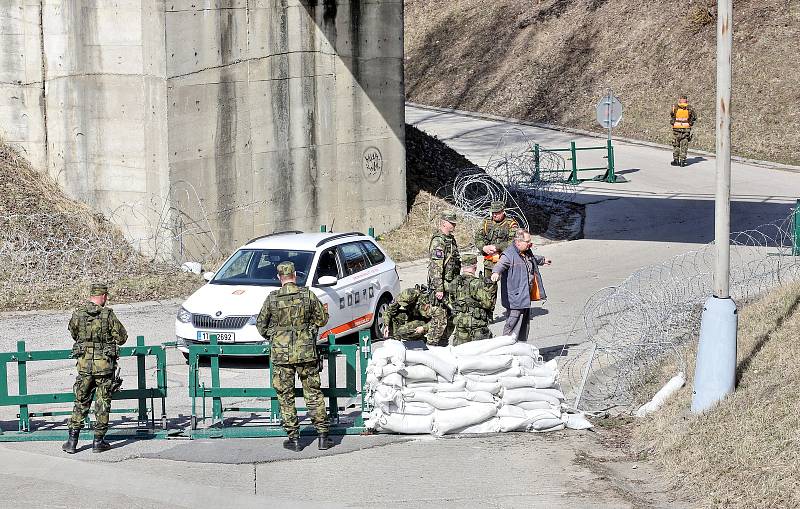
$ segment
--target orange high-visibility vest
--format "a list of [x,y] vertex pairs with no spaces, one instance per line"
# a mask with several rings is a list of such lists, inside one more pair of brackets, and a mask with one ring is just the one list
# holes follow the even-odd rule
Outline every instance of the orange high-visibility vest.
[[679,103],[677,106],[673,107],[675,118],[673,128],[687,129],[691,127],[689,120],[690,114],[687,103]]

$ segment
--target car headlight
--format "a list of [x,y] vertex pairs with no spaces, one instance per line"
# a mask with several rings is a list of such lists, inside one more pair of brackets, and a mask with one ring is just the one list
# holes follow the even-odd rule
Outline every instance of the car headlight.
[[258,315],[252,315],[249,320],[248,319],[247,325],[256,325],[257,321]]
[[177,320],[182,323],[189,323],[192,319],[192,313],[188,312],[185,308],[182,307],[178,310],[177,315]]

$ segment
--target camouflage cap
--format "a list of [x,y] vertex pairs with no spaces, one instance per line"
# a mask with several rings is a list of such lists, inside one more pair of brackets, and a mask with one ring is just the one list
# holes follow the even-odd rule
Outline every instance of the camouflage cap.
[[462,265],[476,265],[477,263],[477,257],[475,254],[471,253],[465,253],[460,255],[460,257]]
[[396,303],[402,308],[410,307],[416,300],[420,291],[415,288],[408,288],[400,292],[400,293],[396,299]]
[[455,211],[449,209],[444,211],[443,211],[440,216],[441,219],[449,222],[455,224],[457,221],[457,217]]
[[90,295],[93,296],[104,295],[108,293],[108,288],[107,284],[100,282],[93,282],[90,287]]
[[490,205],[490,213],[495,213],[503,211],[505,208],[505,203],[502,201],[492,201]]
[[280,263],[277,267],[277,271],[278,275],[285,276],[289,276],[295,273],[295,267],[293,263],[289,261],[285,261]]

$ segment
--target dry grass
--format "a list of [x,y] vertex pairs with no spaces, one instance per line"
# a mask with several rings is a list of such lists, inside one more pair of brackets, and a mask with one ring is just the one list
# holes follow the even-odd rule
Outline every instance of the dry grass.
[[403,225],[379,238],[379,242],[388,251],[395,262],[411,261],[427,257],[431,235],[436,231],[439,215],[445,209],[455,209],[459,220],[454,234],[460,250],[466,251],[474,248],[474,234],[482,220],[464,216],[463,211],[455,208],[444,199],[438,198],[425,191],[420,191],[415,198],[408,215]]
[[[670,144],[669,109],[680,93],[687,93],[699,116],[692,147],[714,151],[715,83],[715,9],[713,0],[667,1],[623,0],[450,0],[405,0],[406,93],[409,99],[419,103],[470,110],[597,131],[594,106],[609,85],[625,104],[624,120],[615,131],[617,135]],[[800,35],[800,3],[783,0],[741,0],[735,7],[733,60],[732,143],[736,155],[800,164],[800,131],[794,128],[800,121],[800,69],[795,51]]]
[[[779,289],[757,302],[742,309],[739,322],[738,385],[736,392],[724,400],[712,411],[697,417],[689,413],[692,380],[659,412],[638,422],[633,438],[634,447],[641,456],[651,457],[663,470],[676,489],[694,495],[698,506],[750,508],[783,507],[800,507],[800,484],[797,472],[800,468],[800,370],[800,284]],[[695,349],[685,352],[689,363],[689,376],[693,375]],[[674,366],[665,366],[665,373],[673,374]]]

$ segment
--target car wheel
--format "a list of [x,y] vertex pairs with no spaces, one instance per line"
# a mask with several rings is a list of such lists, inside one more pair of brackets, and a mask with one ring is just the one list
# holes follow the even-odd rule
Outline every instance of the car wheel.
[[391,301],[391,296],[388,294],[384,294],[379,300],[375,310],[373,324],[371,328],[371,333],[373,340],[379,339],[383,337],[383,333],[382,332],[384,324],[383,319],[383,314],[388,307]]

